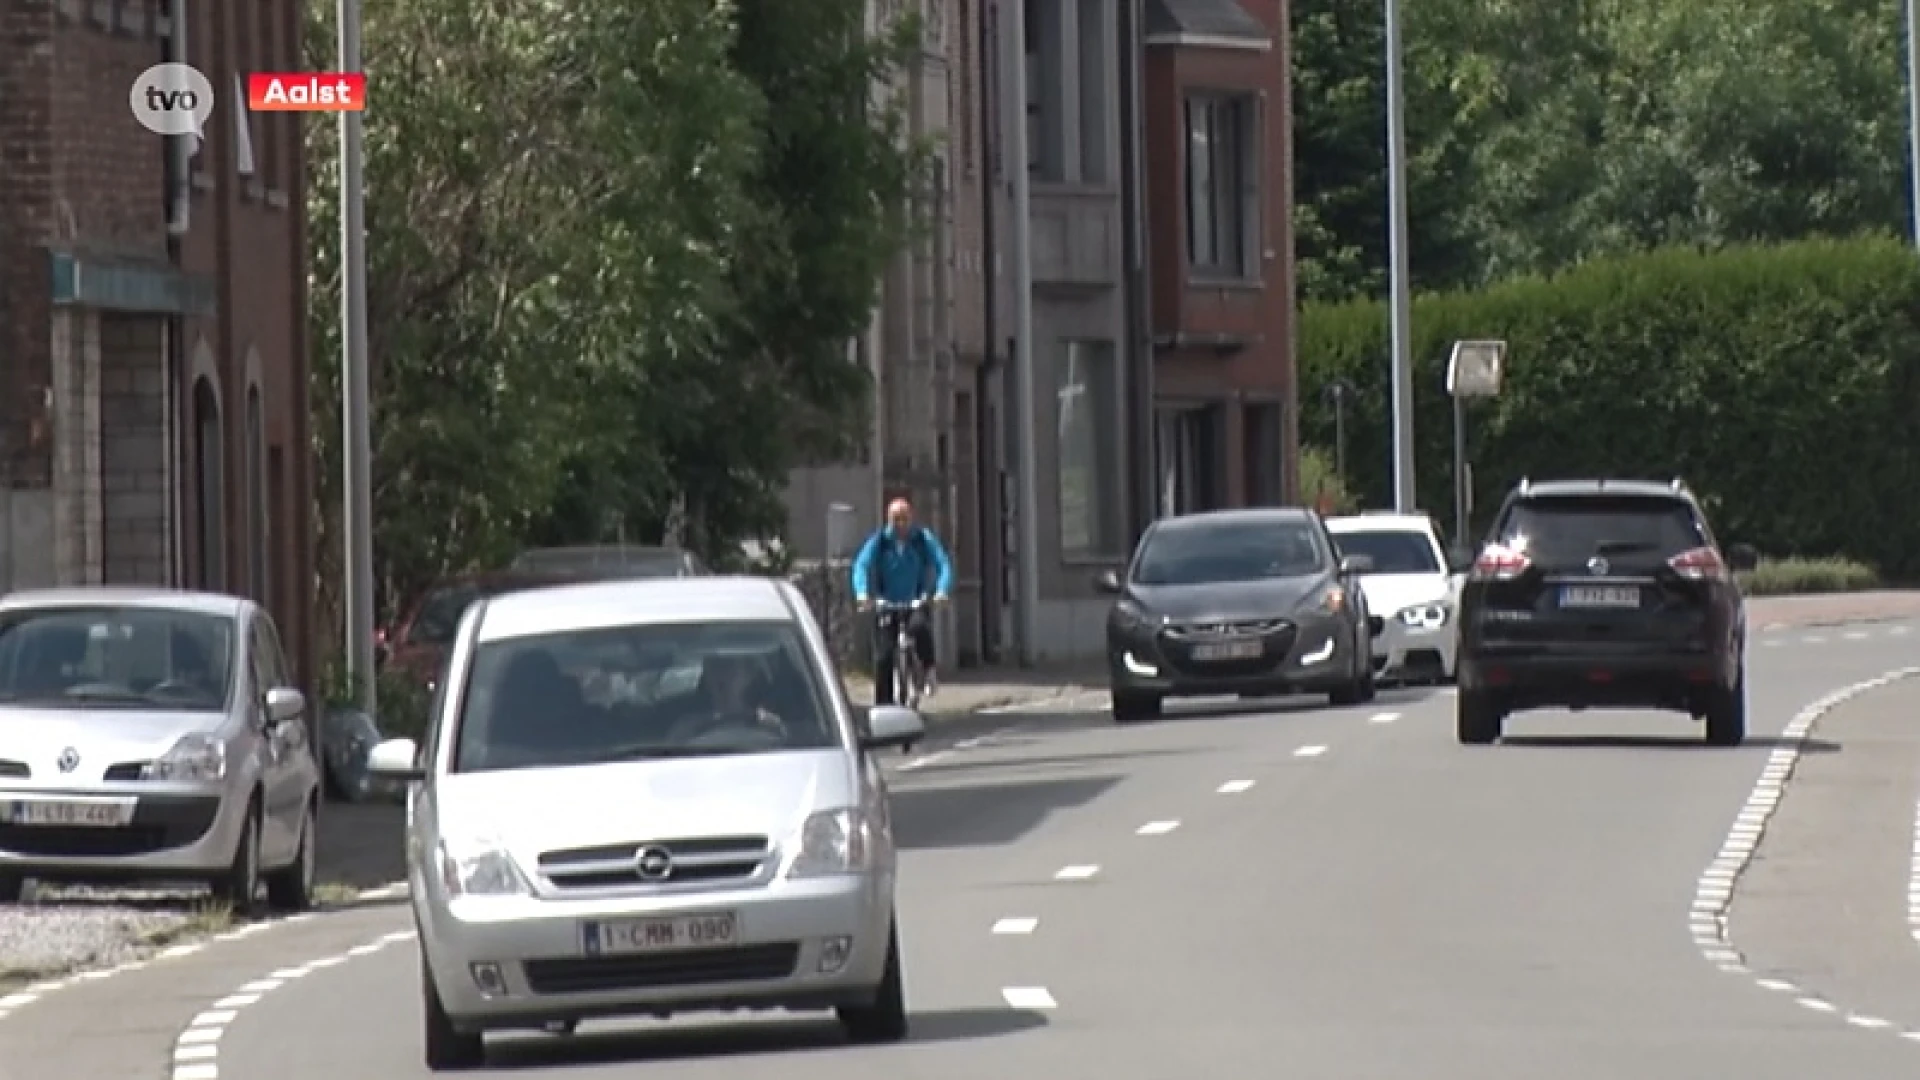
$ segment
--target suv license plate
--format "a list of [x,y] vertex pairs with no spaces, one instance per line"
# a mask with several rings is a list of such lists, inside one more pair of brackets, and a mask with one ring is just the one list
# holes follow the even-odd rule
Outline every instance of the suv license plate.
[[1640,590],[1634,587],[1571,586],[1561,589],[1561,607],[1569,608],[1637,609],[1640,605]]

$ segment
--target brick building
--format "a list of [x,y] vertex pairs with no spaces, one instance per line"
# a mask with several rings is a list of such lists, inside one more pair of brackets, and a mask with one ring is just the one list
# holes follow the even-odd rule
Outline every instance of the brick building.
[[[304,317],[304,246],[297,114],[250,116],[239,102],[245,72],[298,68],[299,7],[290,0],[10,0],[0,11],[0,311],[0,439],[7,471],[0,492],[0,588],[82,583],[172,584],[252,595],[272,607],[303,680],[313,677],[312,570]],[[203,140],[154,136],[135,122],[129,107],[130,86],[151,64],[183,58],[208,76],[219,97]]]

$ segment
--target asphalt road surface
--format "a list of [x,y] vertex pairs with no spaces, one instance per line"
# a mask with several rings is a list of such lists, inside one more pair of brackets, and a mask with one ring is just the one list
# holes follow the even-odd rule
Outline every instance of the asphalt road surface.
[[[996,1076],[1162,1080],[1177,1076],[1292,1075],[1324,1080],[1808,1080],[1905,1080],[1919,1073],[1920,956],[1910,919],[1920,727],[1907,721],[1920,681],[1893,683],[1839,704],[1814,732],[1731,912],[1733,959],[1705,957],[1688,925],[1697,885],[1778,749],[1797,746],[1778,735],[1810,701],[1914,662],[1920,623],[1757,634],[1749,661],[1754,737],[1739,751],[1704,749],[1688,717],[1610,712],[1523,714],[1496,748],[1457,746],[1447,691],[1387,691],[1371,706],[1331,710],[1319,701],[1179,710],[1161,723],[1116,729],[1091,694],[1052,714],[1004,712],[976,728],[986,737],[916,758],[893,779],[902,854],[900,905],[913,1036],[898,1047],[847,1047],[830,1017],[702,1018],[584,1027],[576,1037],[505,1037],[493,1042],[493,1065],[533,1079],[660,1076],[798,1080],[975,1080]],[[0,1079],[87,1080],[158,1074],[181,1080],[402,1080],[429,1075],[421,1064],[418,958],[405,905],[390,902],[278,926],[130,971],[52,991],[0,1018]]]

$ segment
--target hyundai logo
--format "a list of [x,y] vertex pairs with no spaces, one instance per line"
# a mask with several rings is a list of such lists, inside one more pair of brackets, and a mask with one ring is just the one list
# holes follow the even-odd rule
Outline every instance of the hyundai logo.
[[651,846],[638,850],[635,860],[635,870],[640,878],[650,881],[663,881],[671,875],[673,862],[670,852],[664,848]]
[[1595,576],[1606,576],[1610,570],[1610,565],[1604,557],[1595,556],[1586,564],[1590,573]]
[[57,767],[61,773],[72,773],[80,763],[80,756],[76,748],[68,747],[61,751],[56,761]]

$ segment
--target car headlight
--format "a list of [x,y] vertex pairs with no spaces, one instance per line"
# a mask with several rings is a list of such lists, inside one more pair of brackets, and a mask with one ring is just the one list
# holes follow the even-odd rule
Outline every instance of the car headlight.
[[788,877],[799,878],[858,873],[868,869],[871,856],[871,825],[863,811],[853,808],[820,811],[809,816],[799,831],[796,841],[796,851],[788,871]]
[[1323,614],[1337,614],[1346,608],[1348,600],[1347,590],[1339,584],[1332,584],[1309,597],[1304,605],[1304,609]]
[[1131,631],[1142,629],[1148,625],[1150,620],[1145,611],[1130,602],[1123,601],[1115,604],[1114,611],[1116,625],[1122,630]]
[[196,733],[182,737],[164,754],[149,765],[145,771],[148,778],[161,781],[217,781],[225,776],[227,764],[225,742],[210,735]]
[[1398,617],[1401,622],[1410,627],[1432,629],[1444,626],[1448,620],[1449,614],[1447,607],[1442,604],[1434,604],[1414,605],[1399,612]]
[[441,881],[450,897],[500,897],[525,895],[531,892],[529,884],[500,842],[488,839],[455,844],[443,839],[439,845],[438,856]]

